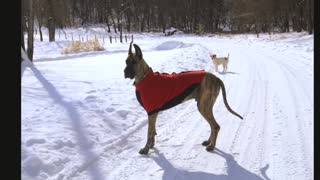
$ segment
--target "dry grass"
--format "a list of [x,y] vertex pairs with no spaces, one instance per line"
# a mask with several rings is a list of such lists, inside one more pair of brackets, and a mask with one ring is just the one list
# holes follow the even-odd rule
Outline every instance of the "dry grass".
[[72,42],[69,47],[64,48],[62,52],[62,54],[67,54],[81,52],[96,51],[100,51],[104,50],[103,46],[102,46],[97,38],[95,38],[95,39],[87,41],[88,42],[74,41]]

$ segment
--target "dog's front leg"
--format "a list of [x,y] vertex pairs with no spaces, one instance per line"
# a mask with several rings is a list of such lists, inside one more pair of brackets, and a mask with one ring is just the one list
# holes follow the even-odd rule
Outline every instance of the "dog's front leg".
[[149,116],[148,117],[148,127],[147,142],[144,148],[143,148],[138,152],[141,154],[147,154],[150,148],[153,148],[155,139],[156,131],[155,125],[157,116],[158,113],[155,113]]

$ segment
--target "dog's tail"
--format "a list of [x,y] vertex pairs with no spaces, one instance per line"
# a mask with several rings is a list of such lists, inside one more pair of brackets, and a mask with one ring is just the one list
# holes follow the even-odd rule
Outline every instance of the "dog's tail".
[[220,83],[221,88],[222,90],[223,100],[225,105],[229,112],[230,112],[241,119],[243,119],[243,117],[239,115],[239,114],[232,110],[227,101],[226,96],[226,92],[224,84],[222,80],[218,78],[218,80]]

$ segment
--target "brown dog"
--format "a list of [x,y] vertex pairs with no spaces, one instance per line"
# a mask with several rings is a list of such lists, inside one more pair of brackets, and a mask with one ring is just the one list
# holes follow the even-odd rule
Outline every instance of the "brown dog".
[[[213,151],[215,147],[217,137],[220,127],[216,121],[213,115],[212,109],[215,102],[219,94],[220,88],[222,89],[223,100],[226,107],[231,113],[240,118],[243,119],[240,115],[233,111],[228,104],[226,97],[226,93],[224,84],[219,78],[212,74],[208,72],[203,72],[203,77],[199,83],[194,85],[191,91],[186,94],[183,99],[166,108],[161,108],[156,111],[148,112],[148,131],[147,142],[144,148],[139,151],[140,154],[147,154],[150,148],[153,148],[154,146],[156,131],[155,125],[158,112],[172,107],[178,104],[187,100],[194,99],[196,100],[198,109],[202,116],[206,119],[210,126],[211,132],[208,140],[204,141],[201,145],[207,146],[206,149],[208,151]],[[135,53],[132,53],[131,49],[132,45],[132,41],[130,44],[128,56],[126,60],[126,66],[124,70],[124,74],[125,78],[135,79],[135,85],[141,83],[142,81],[146,82],[146,79],[149,78],[149,74],[151,74],[152,70],[147,64],[144,60],[141,50],[138,45],[134,44],[133,45],[135,49]],[[136,90],[138,100],[146,110],[145,104],[142,103],[140,95]],[[149,102],[154,100],[152,98],[148,98]]]

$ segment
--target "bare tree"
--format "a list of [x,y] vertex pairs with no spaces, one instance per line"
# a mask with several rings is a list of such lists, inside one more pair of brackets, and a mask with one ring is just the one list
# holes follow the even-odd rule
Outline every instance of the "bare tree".
[[43,25],[43,19],[46,15],[46,8],[45,1],[43,0],[34,0],[35,4],[34,2],[34,13],[36,17],[38,25],[40,37],[40,41],[43,41],[42,27]]
[[47,0],[48,4],[48,13],[49,13],[47,18],[48,22],[49,39],[49,42],[55,41],[55,19],[54,12],[53,1],[51,0]]
[[28,15],[29,13],[28,18],[28,42],[27,53],[30,60],[33,61],[33,46],[34,40],[33,36],[34,30],[34,19],[33,4],[33,0],[29,0],[28,3],[29,3],[28,6]]
[[312,6],[313,8],[312,1],[313,0],[307,0],[307,10],[308,18],[307,16],[308,20],[308,33],[311,34],[313,33],[313,18],[312,13],[313,15],[312,11],[313,13]]
[[20,32],[21,30],[21,40],[20,38],[21,42],[21,45],[24,51],[25,51],[25,47],[24,34],[26,31],[26,20],[25,22],[26,18],[26,1],[22,1],[21,4],[21,28]]
[[66,3],[68,2],[61,0],[47,0],[47,13],[48,11],[47,19],[48,25],[47,23],[49,34],[49,40],[50,42],[55,41],[55,31],[57,26],[61,28],[62,28],[68,24],[70,24],[69,15],[72,14],[67,11],[68,7],[70,7],[72,6]]

